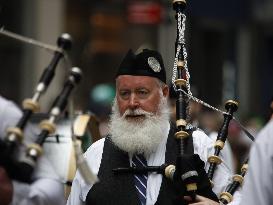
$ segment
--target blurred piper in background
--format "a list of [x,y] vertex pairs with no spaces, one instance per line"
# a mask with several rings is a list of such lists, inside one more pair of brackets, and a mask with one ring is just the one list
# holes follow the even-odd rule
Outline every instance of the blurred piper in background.
[[[61,205],[65,203],[64,191],[64,187],[59,176],[56,173],[51,163],[46,156],[42,156],[35,171],[31,184],[24,183],[10,179],[9,175],[4,168],[5,167],[0,167],[0,204],[3,205]],[[17,123],[21,116],[22,112],[12,101],[8,100],[1,96],[0,97],[0,136],[2,140],[5,136],[7,127],[13,127]],[[31,142],[35,136],[30,136],[33,132],[33,131],[30,125],[26,130],[24,135],[26,139],[26,142]],[[22,156],[24,150],[19,150],[22,151]]]

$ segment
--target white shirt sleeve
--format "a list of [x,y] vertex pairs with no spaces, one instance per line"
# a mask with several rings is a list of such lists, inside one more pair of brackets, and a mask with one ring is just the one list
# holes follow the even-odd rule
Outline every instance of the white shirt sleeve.
[[80,182],[82,179],[78,171],[77,172],[73,181],[71,191],[69,197],[67,201],[67,205],[83,205],[85,204],[83,199],[82,198],[82,193],[81,182]]
[[4,138],[6,134],[6,130],[7,128],[16,126],[17,123],[19,119],[22,115],[21,110],[11,101],[7,100],[4,98],[0,96],[0,138]]
[[[71,191],[69,197],[67,201],[67,205],[83,205],[85,202],[88,193],[92,186],[93,185],[86,184],[84,180],[80,174],[79,171],[77,171],[74,179],[72,185]],[[84,156],[86,159],[89,166],[89,167],[93,173],[97,175],[99,171],[100,164],[101,162],[103,149],[105,138],[102,138],[91,145],[85,153]]]
[[60,176],[57,175],[53,166],[51,162],[46,156],[42,155],[39,159],[37,163],[36,169],[34,170],[33,177],[34,181],[30,184],[19,182],[13,180],[13,197],[11,205],[65,205],[64,189],[64,185]]
[[58,181],[56,181],[52,179],[39,179],[29,185],[29,184],[22,183],[15,181],[13,181],[14,188],[13,199],[11,205],[60,205],[65,204],[65,201],[63,195],[64,194],[63,189],[63,185]]
[[249,160],[249,167],[245,178],[245,182],[243,186],[243,195],[241,204],[244,205],[258,205],[256,204],[268,205],[272,204],[273,197],[273,190],[272,186],[273,176],[273,153],[272,149],[273,143],[273,120],[271,120],[260,132],[257,136],[257,140],[256,140],[251,148]]

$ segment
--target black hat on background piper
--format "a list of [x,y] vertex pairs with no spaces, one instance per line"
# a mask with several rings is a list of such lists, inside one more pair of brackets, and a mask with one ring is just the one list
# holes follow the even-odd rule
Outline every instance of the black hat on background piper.
[[143,49],[139,54],[134,54],[132,50],[130,49],[122,61],[117,72],[116,77],[120,75],[124,75],[143,76],[149,76],[157,78],[163,82],[166,83],[166,73],[162,57],[160,53],[156,51],[147,49]]

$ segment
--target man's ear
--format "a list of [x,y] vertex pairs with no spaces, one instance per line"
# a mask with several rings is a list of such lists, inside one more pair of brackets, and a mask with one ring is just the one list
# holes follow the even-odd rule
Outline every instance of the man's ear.
[[169,95],[169,87],[166,85],[164,85],[162,89],[163,95],[164,97],[168,97]]

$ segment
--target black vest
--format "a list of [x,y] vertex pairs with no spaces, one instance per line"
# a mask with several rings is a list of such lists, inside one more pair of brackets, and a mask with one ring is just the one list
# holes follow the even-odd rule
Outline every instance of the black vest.
[[[139,202],[137,191],[135,187],[134,182],[133,174],[113,174],[112,169],[120,167],[129,167],[130,165],[128,154],[122,151],[114,145],[109,137],[106,137],[104,145],[101,163],[98,174],[99,182],[97,183],[90,189],[86,199],[86,204],[89,205],[141,205],[140,200]],[[163,177],[159,193],[157,200],[156,205],[168,205],[177,204],[181,205],[186,204],[180,199],[177,198],[186,191],[184,185],[179,184],[179,189],[175,186],[173,182]],[[168,138],[166,147],[165,160],[165,164],[175,164],[176,159],[177,155],[177,145],[174,139],[174,127],[171,127]],[[189,137],[187,142],[188,144],[187,148],[186,153],[191,154],[193,153],[193,146],[192,137]]]

